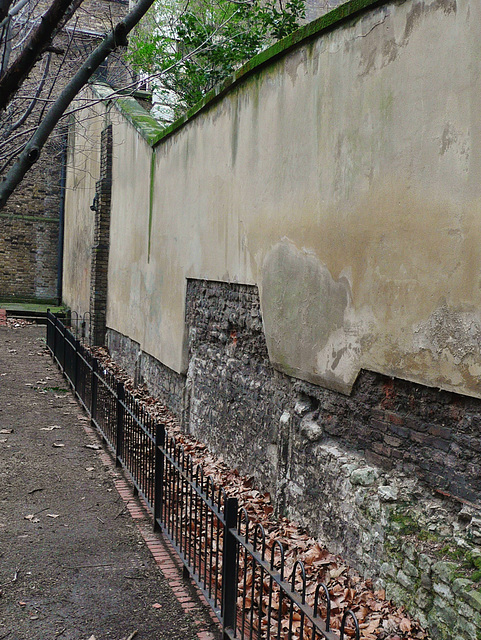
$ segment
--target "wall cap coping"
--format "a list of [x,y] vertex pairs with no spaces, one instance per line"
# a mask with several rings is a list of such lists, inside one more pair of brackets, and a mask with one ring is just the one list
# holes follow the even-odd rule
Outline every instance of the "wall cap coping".
[[222,97],[245,79],[289,52],[295,48],[322,34],[342,26],[346,20],[359,17],[368,10],[387,3],[387,0],[349,0],[277,42],[253,57],[235,72],[211,90],[196,104],[170,125],[163,125],[138,103],[134,96],[136,92],[132,91],[131,95],[121,95],[106,84],[94,83],[90,85],[95,95],[105,101],[112,101],[118,109],[135,128],[152,148],[174,133]]

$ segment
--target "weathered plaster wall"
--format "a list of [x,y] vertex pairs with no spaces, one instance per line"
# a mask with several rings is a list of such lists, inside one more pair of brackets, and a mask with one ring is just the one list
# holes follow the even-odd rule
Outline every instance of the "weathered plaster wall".
[[100,135],[105,122],[104,107],[99,105],[92,109],[86,122],[72,119],[69,130],[69,142],[67,160],[67,169],[65,203],[65,225],[63,283],[63,300],[73,311],[82,316],[89,311],[90,305],[91,263],[95,226],[95,213],[90,209],[96,192],[96,183],[100,178]]
[[464,3],[414,0],[386,4],[366,11],[294,49],[234,86],[221,100],[212,103],[156,146],[152,162],[150,149],[127,122],[114,133],[124,145],[114,164],[113,239],[110,270],[112,291],[107,324],[139,342],[143,349],[178,373],[186,370],[185,283],[188,276],[258,284],[270,359],[278,370],[348,394],[361,368],[478,396],[481,359],[477,347],[481,331],[479,273],[481,124],[478,117],[481,98],[478,90],[481,7],[474,1]]
[[[440,537],[456,558],[481,541],[479,508],[467,515],[447,499],[438,513],[426,516],[434,488],[474,502],[479,499],[480,343],[481,97],[481,6],[476,1],[407,0],[369,6],[330,29],[307,28],[308,39],[277,54],[250,73],[251,62],[223,92],[163,134],[149,118],[126,100],[107,106],[114,133],[112,213],[109,266],[108,343],[138,377],[143,377],[183,419],[186,426],[273,492],[278,509],[285,508],[367,571],[381,574],[397,600],[405,602],[431,623],[440,619],[437,638],[473,637],[472,619],[479,628],[479,588],[470,580],[464,585],[471,596],[461,596],[457,575],[433,567],[450,556],[443,552],[429,561],[405,550],[413,527],[396,529],[398,512],[421,505],[416,532],[429,536],[442,525],[449,506],[450,531]],[[89,220],[80,218],[69,230],[70,253],[85,242]],[[88,302],[88,289],[73,268],[67,288],[69,298]],[[413,475],[427,484],[405,489]],[[370,4],[365,0],[353,0],[351,10]]]

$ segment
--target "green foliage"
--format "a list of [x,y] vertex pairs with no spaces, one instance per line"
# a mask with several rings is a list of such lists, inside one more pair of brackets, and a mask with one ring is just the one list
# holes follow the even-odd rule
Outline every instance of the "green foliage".
[[472,578],[473,582],[481,582],[481,570],[475,570],[471,576],[471,580]]
[[182,5],[176,0],[158,0],[151,13],[149,18],[131,39],[128,55],[130,64],[142,74],[156,74],[159,79],[155,82],[157,91],[164,95],[177,117],[194,105],[211,89],[249,59],[266,47],[296,30],[304,14],[304,0],[289,0],[282,4],[274,0],[188,0],[187,5]]

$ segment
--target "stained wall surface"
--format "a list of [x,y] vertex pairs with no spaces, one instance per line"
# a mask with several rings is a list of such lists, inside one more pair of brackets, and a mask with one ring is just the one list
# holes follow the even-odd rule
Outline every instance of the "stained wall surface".
[[[280,372],[348,394],[361,368],[479,397],[481,318],[480,314],[481,104],[481,5],[473,0],[408,0],[390,3],[349,2],[353,14],[332,28],[306,31],[310,37],[235,81],[220,99],[213,100],[153,146],[126,120],[114,127],[113,193],[107,326],[137,342],[142,349],[179,374],[187,368],[185,302],[187,278],[258,284],[269,359]],[[75,298],[71,284],[65,301]]]

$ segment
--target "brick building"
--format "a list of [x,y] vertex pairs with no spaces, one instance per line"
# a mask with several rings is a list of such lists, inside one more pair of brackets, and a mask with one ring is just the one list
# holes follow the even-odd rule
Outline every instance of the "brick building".
[[[59,125],[43,149],[40,160],[33,166],[0,214],[0,301],[38,301],[53,302],[61,299],[64,176],[66,141],[66,120]],[[55,39],[55,51],[50,57],[49,74],[39,101],[25,126],[35,126],[46,99],[55,98],[81,62],[93,50],[112,23],[116,23],[128,11],[128,2],[123,0],[94,0],[83,3],[73,18]],[[114,54],[97,73],[97,77],[106,78],[114,84],[121,83],[129,74],[120,54]],[[29,96],[33,95],[39,84],[43,71],[44,59],[34,70],[22,87],[22,94]],[[6,135],[9,114],[6,113],[0,127]],[[21,103],[18,109],[27,108]]]

